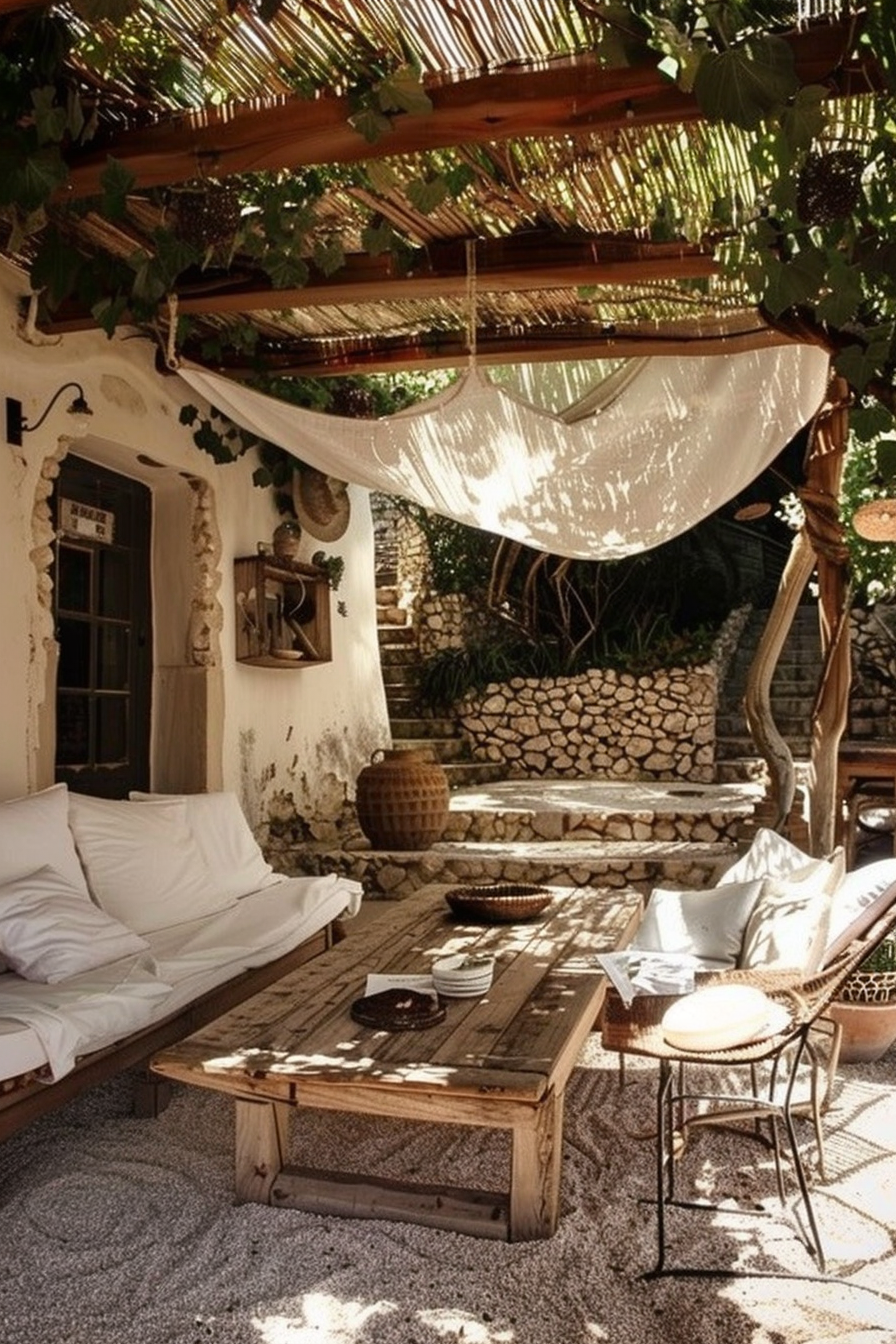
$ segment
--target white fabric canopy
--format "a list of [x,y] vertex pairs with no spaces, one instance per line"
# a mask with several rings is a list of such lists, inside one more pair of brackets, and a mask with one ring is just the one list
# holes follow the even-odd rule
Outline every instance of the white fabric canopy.
[[644,361],[606,408],[571,423],[497,386],[473,366],[450,389],[399,414],[374,421],[337,417],[300,409],[187,363],[179,368],[180,377],[226,416],[333,477],[412,500],[439,514],[557,555],[588,559],[617,558],[651,548],[689,529],[750,484],[819,408],[828,382],[828,357],[817,347],[789,345],[730,356],[657,358]]

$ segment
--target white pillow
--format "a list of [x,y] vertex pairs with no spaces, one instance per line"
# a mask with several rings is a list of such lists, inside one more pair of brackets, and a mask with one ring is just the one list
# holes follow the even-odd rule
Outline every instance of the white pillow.
[[103,912],[50,866],[45,866],[34,873],[3,884],[0,888],[0,947],[11,968],[25,979],[46,983],[55,983],[126,956],[138,954],[148,948],[146,940]]
[[718,888],[680,891],[656,887],[651,893],[642,922],[630,946],[636,950],[690,954],[712,967],[732,967],[737,964],[746,927],[763,885],[761,881],[728,884]]
[[70,793],[70,822],[92,895],[101,908],[137,932],[146,933],[212,914],[233,905],[233,898],[221,894],[207,874],[204,861],[187,822],[184,800],[139,801],[107,800]]
[[236,795],[231,792],[179,795],[156,795],[132,791],[129,798],[137,800],[181,799],[185,804],[187,821],[201,853],[210,879],[223,898],[236,899],[280,880],[264,856],[247,822]]
[[746,928],[740,966],[798,970],[810,974],[820,967],[827,944],[831,900],[830,887],[837,867],[825,860],[814,860],[787,876],[767,879]]
[[845,874],[833,894],[830,911],[828,942],[832,943],[852,922],[866,908],[896,880],[896,858],[887,858],[871,863]]
[[69,826],[68,813],[69,796],[67,786],[61,783],[37,793],[0,803],[0,884],[30,874],[45,865],[51,865],[85,900],[89,900],[89,892]]
[[812,861],[811,857],[771,828],[758,828],[748,851],[720,876],[716,880],[718,885],[754,880],[760,878],[782,876],[801,868]]

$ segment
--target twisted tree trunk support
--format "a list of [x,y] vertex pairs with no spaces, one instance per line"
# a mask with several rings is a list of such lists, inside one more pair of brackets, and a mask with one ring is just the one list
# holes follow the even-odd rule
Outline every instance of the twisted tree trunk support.
[[779,589],[748,678],[744,707],[750,733],[768,768],[776,811],[775,829],[783,827],[795,796],[795,774],[791,750],[775,726],[770,705],[771,681],[801,595],[814,570],[818,572],[820,634],[824,664],[812,716],[809,782],[809,820],[810,850],[815,856],[830,853],[837,840],[837,760],[840,741],[847,722],[851,669],[849,626],[848,554],[838,510],[843,461],[848,432],[849,391],[843,379],[833,377],[829,386],[828,396],[814,423],[806,465],[806,484],[798,491],[805,511],[805,523],[795,538]]

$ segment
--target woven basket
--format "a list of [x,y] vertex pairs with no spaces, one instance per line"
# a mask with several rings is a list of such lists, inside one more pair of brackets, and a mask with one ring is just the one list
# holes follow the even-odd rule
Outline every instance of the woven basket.
[[546,888],[517,884],[484,884],[454,888],[446,893],[445,898],[453,913],[464,918],[489,923],[520,921],[533,918],[544,911],[550,904],[553,896]]

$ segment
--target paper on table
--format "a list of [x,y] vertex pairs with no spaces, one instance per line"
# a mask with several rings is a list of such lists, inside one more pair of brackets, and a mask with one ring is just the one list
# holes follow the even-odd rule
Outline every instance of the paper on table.
[[421,993],[429,993],[436,1001],[438,997],[434,988],[431,974],[385,974],[369,973],[366,979],[365,995],[369,996],[393,988],[412,989]]
[[630,951],[610,954],[597,954],[596,959],[611,981],[626,1005],[630,1006],[635,996],[639,994],[666,995],[683,995],[694,991],[696,970],[700,967],[699,959],[688,955],[656,952]]

